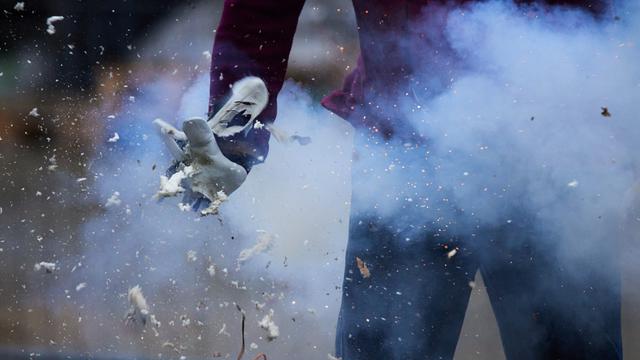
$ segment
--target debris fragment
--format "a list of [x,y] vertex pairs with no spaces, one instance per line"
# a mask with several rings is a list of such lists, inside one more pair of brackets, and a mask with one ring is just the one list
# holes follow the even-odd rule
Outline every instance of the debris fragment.
[[83,283],[79,283],[75,288],[76,292],[78,292],[85,288],[87,285],[87,283],[85,282],[81,282]]
[[567,184],[568,187],[570,187],[574,188],[578,186],[579,182],[577,180],[573,180],[568,183]]
[[36,107],[34,107],[29,113],[28,115],[34,117],[40,117],[40,114],[38,112],[38,108]]
[[359,270],[362,277],[365,278],[369,278],[371,275],[369,270],[367,266],[363,260],[361,258],[357,257],[356,258],[356,264]]
[[35,271],[39,271],[44,270],[46,274],[47,273],[52,273],[57,270],[57,267],[55,263],[42,261],[43,262],[37,263],[33,266]]
[[47,160],[49,160],[49,164],[47,168],[50,171],[54,171],[56,170],[58,166],[57,164],[56,155],[53,155],[52,157]]
[[181,323],[183,327],[186,327],[190,325],[191,323],[190,317],[189,319],[186,314],[184,314],[180,316]]
[[230,338],[231,334],[226,331],[226,323],[223,323],[222,328],[219,330],[218,335],[222,335],[229,336]]
[[267,333],[267,341],[272,341],[276,339],[280,335],[279,331],[279,327],[273,322],[274,310],[270,309],[268,314],[265,315],[259,323],[260,328],[264,329]]
[[266,303],[261,303],[257,301],[253,300],[255,301],[251,301],[254,303],[256,310],[261,311],[263,310],[266,305]]
[[228,197],[224,191],[221,190],[217,192],[215,197],[208,207],[204,209],[200,212],[202,216],[213,215],[217,215],[219,211],[219,207],[228,199]]
[[188,250],[187,253],[187,261],[190,262],[195,262],[197,259],[197,252],[193,250]]
[[208,268],[206,269],[210,277],[214,277],[216,273],[215,266],[214,264],[210,264]]
[[119,134],[116,132],[114,132],[113,136],[108,139],[107,141],[111,143],[113,143],[117,142],[120,138]]
[[160,176],[160,188],[154,197],[158,198],[171,197],[176,195],[185,191],[185,189],[180,186],[182,180],[186,178],[184,171],[180,170],[172,175],[169,179],[165,175]]
[[239,266],[258,254],[263,253],[268,251],[272,248],[273,244],[274,237],[270,234],[263,230],[257,230],[258,233],[257,242],[250,248],[245,249],[241,251],[237,259],[238,265]]
[[611,113],[609,111],[607,107],[601,107],[601,115],[604,117],[611,117]]
[[114,191],[114,192],[107,200],[105,207],[118,206],[122,203],[121,199],[119,198],[120,194],[118,191]]
[[24,11],[25,7],[25,6],[24,2],[17,2],[14,6],[14,10],[19,11]]
[[458,252],[458,248],[455,248],[451,250],[447,253],[447,258],[450,259],[454,257],[457,253]]
[[131,307],[126,316],[125,321],[127,324],[132,323],[138,323],[145,327],[148,321],[156,336],[160,335],[157,330],[161,325],[154,315],[149,312],[149,308],[140,286],[136,285],[128,290],[128,297]]
[[48,18],[47,18],[46,22],[47,26],[46,32],[51,35],[55,34],[56,33],[56,29],[54,25],[52,25],[56,22],[64,20],[64,16],[52,16]]
[[181,352],[176,345],[171,342],[167,342],[169,341],[165,342],[162,345],[163,348],[167,348],[172,350],[178,354],[182,353]]
[[181,211],[186,212],[191,210],[192,208],[192,206],[188,204],[180,203],[178,203],[178,207]]
[[329,360],[343,360],[341,359],[343,358],[334,356],[331,354],[326,354],[328,355],[327,358]]
[[307,136],[292,135],[290,138],[292,141],[297,141],[300,145],[305,146],[311,143],[311,138]]

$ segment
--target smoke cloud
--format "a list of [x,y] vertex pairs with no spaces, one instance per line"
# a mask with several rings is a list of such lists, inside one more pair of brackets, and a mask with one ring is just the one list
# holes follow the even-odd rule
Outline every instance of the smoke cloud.
[[[279,98],[277,125],[289,133],[312,137],[309,146],[273,143],[265,165],[256,166],[243,186],[221,207],[219,219],[180,211],[174,198],[157,203],[152,197],[170,158],[150,122],[158,116],[170,121],[206,113],[208,76],[199,77],[184,91],[177,115],[166,107],[167,89],[179,94],[166,78],[145,85],[122,115],[135,122],[119,121],[113,130],[121,136],[117,144],[104,144],[103,157],[92,165],[104,203],[117,191],[121,204],[105,208],[103,215],[85,226],[88,239],[81,274],[68,280],[74,285],[83,280],[89,285],[82,293],[95,321],[85,321],[87,341],[102,353],[114,347],[134,353],[139,340],[147,353],[163,352],[163,341],[185,345],[184,354],[235,353],[240,316],[230,304],[236,302],[249,312],[248,339],[273,358],[290,358],[292,352],[304,353],[304,358],[324,359],[331,352],[344,260],[344,253],[349,212],[375,212],[399,228],[415,228],[415,236],[428,229],[443,229],[459,236],[520,221],[518,213],[537,218],[541,242],[570,265],[605,247],[617,247],[615,240],[628,235],[627,219],[638,220],[632,203],[637,199],[639,114],[640,76],[638,41],[640,17],[637,7],[619,7],[613,15],[599,21],[578,10],[525,8],[498,2],[488,2],[446,12],[445,29],[438,41],[446,41],[448,50],[437,69],[452,67],[434,86],[433,67],[416,74],[424,88],[414,86],[407,96],[388,100],[399,105],[410,129],[427,137],[428,148],[395,138],[387,142],[356,131],[352,180],[353,128],[323,110],[300,87],[288,82]],[[119,317],[127,312],[126,290],[139,284],[161,326],[157,338],[148,332],[141,340],[136,333],[118,338],[124,326]],[[238,267],[236,259],[242,250],[256,244],[260,230],[273,235],[273,247]],[[256,323],[272,308],[281,337],[269,343]],[[223,323],[235,337],[224,336]],[[185,328],[183,315],[194,320]],[[351,201],[351,180],[357,196]]]

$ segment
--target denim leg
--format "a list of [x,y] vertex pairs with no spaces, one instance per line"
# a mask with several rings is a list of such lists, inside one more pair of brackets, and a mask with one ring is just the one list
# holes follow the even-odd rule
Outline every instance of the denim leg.
[[[454,239],[428,234],[407,241],[405,232],[392,226],[385,225],[385,221],[374,216],[360,216],[355,214],[350,221],[349,241],[347,251],[342,303],[338,325],[336,344],[337,355],[344,360],[369,359],[452,359],[462,325],[471,289],[469,285],[477,268],[473,254],[463,247]],[[371,274],[367,279],[362,276],[355,261],[356,256],[363,260]],[[451,258],[447,255],[454,247],[458,247],[458,253]]]
[[534,230],[536,226],[527,219],[494,232],[483,244],[486,250],[481,253],[481,270],[498,323],[506,356],[510,360],[584,359],[603,360],[622,360],[621,340],[620,287],[615,259],[609,251],[587,254],[583,258],[569,260],[556,256],[559,252],[553,247],[554,241],[543,241]]

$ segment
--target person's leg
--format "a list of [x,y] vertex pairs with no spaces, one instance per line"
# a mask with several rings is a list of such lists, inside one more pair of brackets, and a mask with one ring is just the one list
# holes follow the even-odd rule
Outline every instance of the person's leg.
[[535,226],[528,220],[514,220],[511,224],[487,236],[483,242],[486,246],[481,257],[481,270],[499,327],[506,356],[509,360],[585,359],[604,360],[622,358],[621,346],[620,291],[615,262],[608,252],[592,253],[580,259],[567,259],[557,246],[558,242],[542,240],[535,231]]
[[[455,256],[448,256],[449,252],[458,245],[453,240],[431,234],[408,240],[406,232],[398,231],[394,225],[387,226],[378,218],[354,215],[351,221],[341,308],[336,343],[337,356],[345,360],[368,359],[452,359],[461,329],[470,293],[469,283],[473,278],[476,268],[472,254],[467,254],[465,248],[460,248]],[[358,267],[356,256],[362,260],[370,272],[370,276],[365,278]]]

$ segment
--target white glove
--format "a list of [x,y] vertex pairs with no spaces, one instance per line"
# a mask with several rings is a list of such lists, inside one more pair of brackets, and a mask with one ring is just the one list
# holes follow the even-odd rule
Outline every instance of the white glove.
[[[185,186],[189,190],[200,194],[209,200],[214,208],[205,209],[205,213],[215,213],[219,205],[227,196],[240,187],[247,177],[247,172],[242,166],[231,161],[221,152],[214,135],[224,138],[244,131],[246,135],[253,127],[254,120],[267,105],[268,97],[268,92],[263,81],[256,77],[247,77],[235,83],[232,88],[232,96],[218,112],[208,121],[197,117],[186,120],[183,124],[183,132],[160,119],[153,121],[159,128],[165,143],[177,163],[173,168],[176,172],[169,177],[161,177],[161,188],[158,193],[158,197],[172,196],[185,191]],[[240,124],[230,124],[234,120],[242,119]]]

